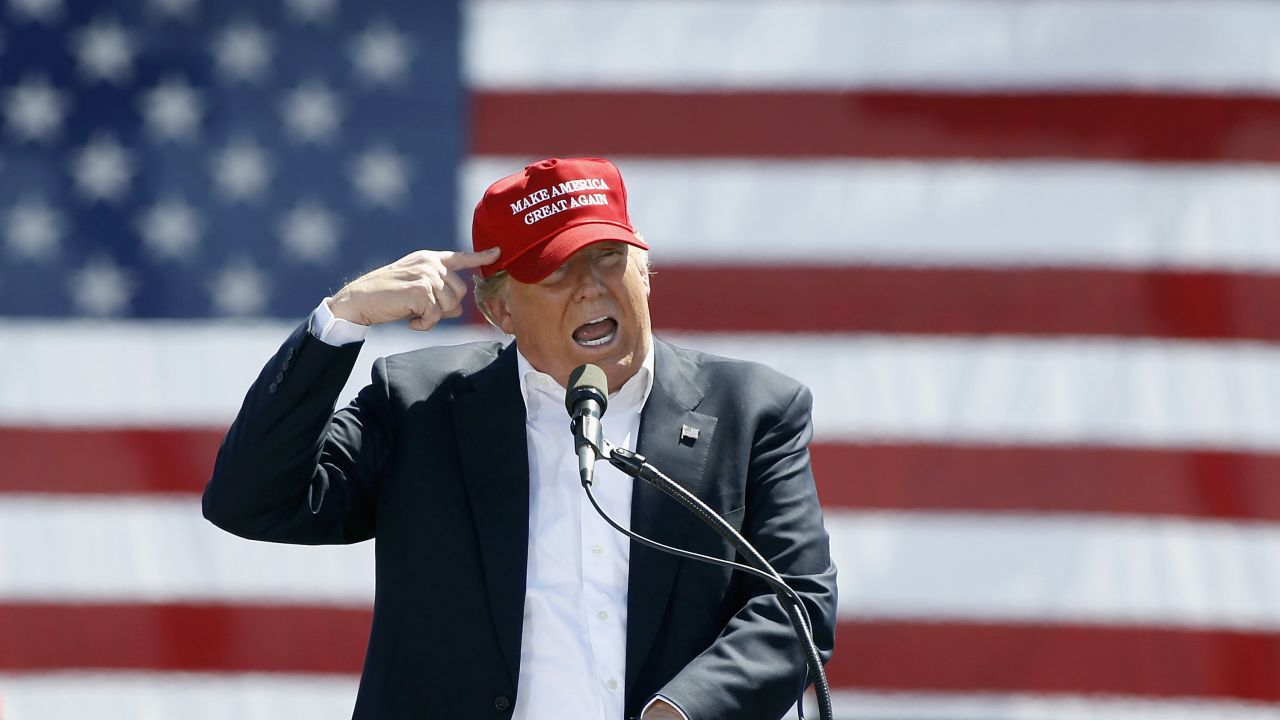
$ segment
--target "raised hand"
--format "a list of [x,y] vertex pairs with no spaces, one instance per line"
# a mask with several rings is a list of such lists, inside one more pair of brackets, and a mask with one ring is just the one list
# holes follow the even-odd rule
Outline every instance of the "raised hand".
[[374,270],[349,283],[331,298],[329,306],[336,317],[364,325],[371,325],[408,319],[410,329],[428,331],[442,319],[461,316],[463,310],[462,303],[467,291],[466,282],[460,272],[490,264],[498,259],[501,251],[495,247],[480,253],[461,251],[416,251],[390,264]]

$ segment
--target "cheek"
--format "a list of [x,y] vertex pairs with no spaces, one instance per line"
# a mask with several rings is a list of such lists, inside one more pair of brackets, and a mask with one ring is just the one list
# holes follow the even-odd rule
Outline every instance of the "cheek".
[[517,325],[528,337],[532,342],[552,342],[564,334],[561,327],[564,314],[564,306],[553,298],[540,297],[531,299],[522,306]]
[[628,284],[629,298],[633,307],[647,306],[647,301],[650,294],[650,284],[647,277],[643,275],[632,279]]

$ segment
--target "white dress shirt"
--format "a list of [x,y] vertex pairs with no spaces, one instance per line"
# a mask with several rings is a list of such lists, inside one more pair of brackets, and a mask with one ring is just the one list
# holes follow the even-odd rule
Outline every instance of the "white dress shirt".
[[[530,479],[529,547],[518,696],[514,720],[624,718],[624,697],[629,539],[606,524],[593,509],[581,485],[564,401],[566,390],[550,376],[537,370],[517,351],[521,391],[526,405],[526,434]],[[635,449],[642,408],[652,386],[652,354],[639,371],[612,396],[602,420],[604,435],[617,445]],[[622,526],[629,527],[633,481],[606,463],[597,463],[593,491],[601,507]]]
[[[535,369],[517,348],[519,385],[525,406],[530,503],[528,558],[518,689],[513,720],[592,720],[624,718],[629,539],[609,526],[595,511],[580,484],[568,415],[564,403],[566,390],[550,376]],[[654,383],[652,348],[639,369],[610,399],[602,423],[605,436],[613,443],[635,451],[642,410]],[[629,528],[633,481],[606,462],[597,463],[592,490],[599,504],[618,524]],[[312,315],[312,333],[322,341],[335,346],[364,339],[368,327],[334,317],[325,300]]]

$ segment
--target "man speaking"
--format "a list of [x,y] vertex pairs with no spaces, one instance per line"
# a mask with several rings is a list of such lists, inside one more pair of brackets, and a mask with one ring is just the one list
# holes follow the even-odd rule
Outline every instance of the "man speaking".
[[[636,451],[735,525],[797,592],[813,621],[814,638],[825,662],[834,646],[836,578],[808,459],[811,397],[806,387],[763,366],[684,350],[653,338],[650,325],[648,248],[630,223],[622,178],[611,162],[598,159],[548,159],[492,184],[474,210],[473,252],[419,251],[357,279],[323,302],[265,366],[223,442],[203,500],[204,515],[224,530],[252,539],[305,544],[352,543],[376,537],[376,590],[372,628],[355,710],[355,718],[508,718],[540,720],[779,718],[796,699],[806,676],[804,656],[779,600],[763,582],[721,567],[680,559],[628,541],[596,514],[582,490],[564,400],[570,372],[586,362],[603,368],[611,394],[602,427],[610,442]],[[487,318],[515,340],[428,348],[376,360],[371,382],[347,408],[332,412],[370,325],[406,320],[419,331],[463,312],[464,271],[479,270],[475,300]],[[661,492],[600,462],[593,487],[603,510],[629,529],[662,543],[731,560],[732,548]]]

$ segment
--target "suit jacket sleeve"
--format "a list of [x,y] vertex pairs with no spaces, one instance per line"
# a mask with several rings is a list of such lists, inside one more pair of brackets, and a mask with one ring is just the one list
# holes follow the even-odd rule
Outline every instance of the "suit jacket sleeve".
[[333,414],[334,405],[357,359],[361,342],[334,348],[316,339],[305,324],[295,330],[253,383],[235,420],[225,436],[203,496],[203,515],[221,528],[245,538],[304,544],[353,543],[374,536],[374,501],[380,475],[392,442],[387,423],[389,402],[384,360],[376,361],[372,381],[351,405]]
[[[812,435],[811,416],[812,396],[802,385],[784,407],[766,411],[767,419],[761,423],[748,466],[747,505],[741,532],[799,595],[813,622],[814,639],[825,664],[834,648],[836,597],[835,571],[810,466],[808,447]],[[735,573],[733,596],[743,598],[742,608],[732,616],[715,642],[692,661],[660,690],[660,694],[675,701],[691,720],[779,719],[798,697],[806,674],[803,652],[779,600],[766,583],[743,573]]]

